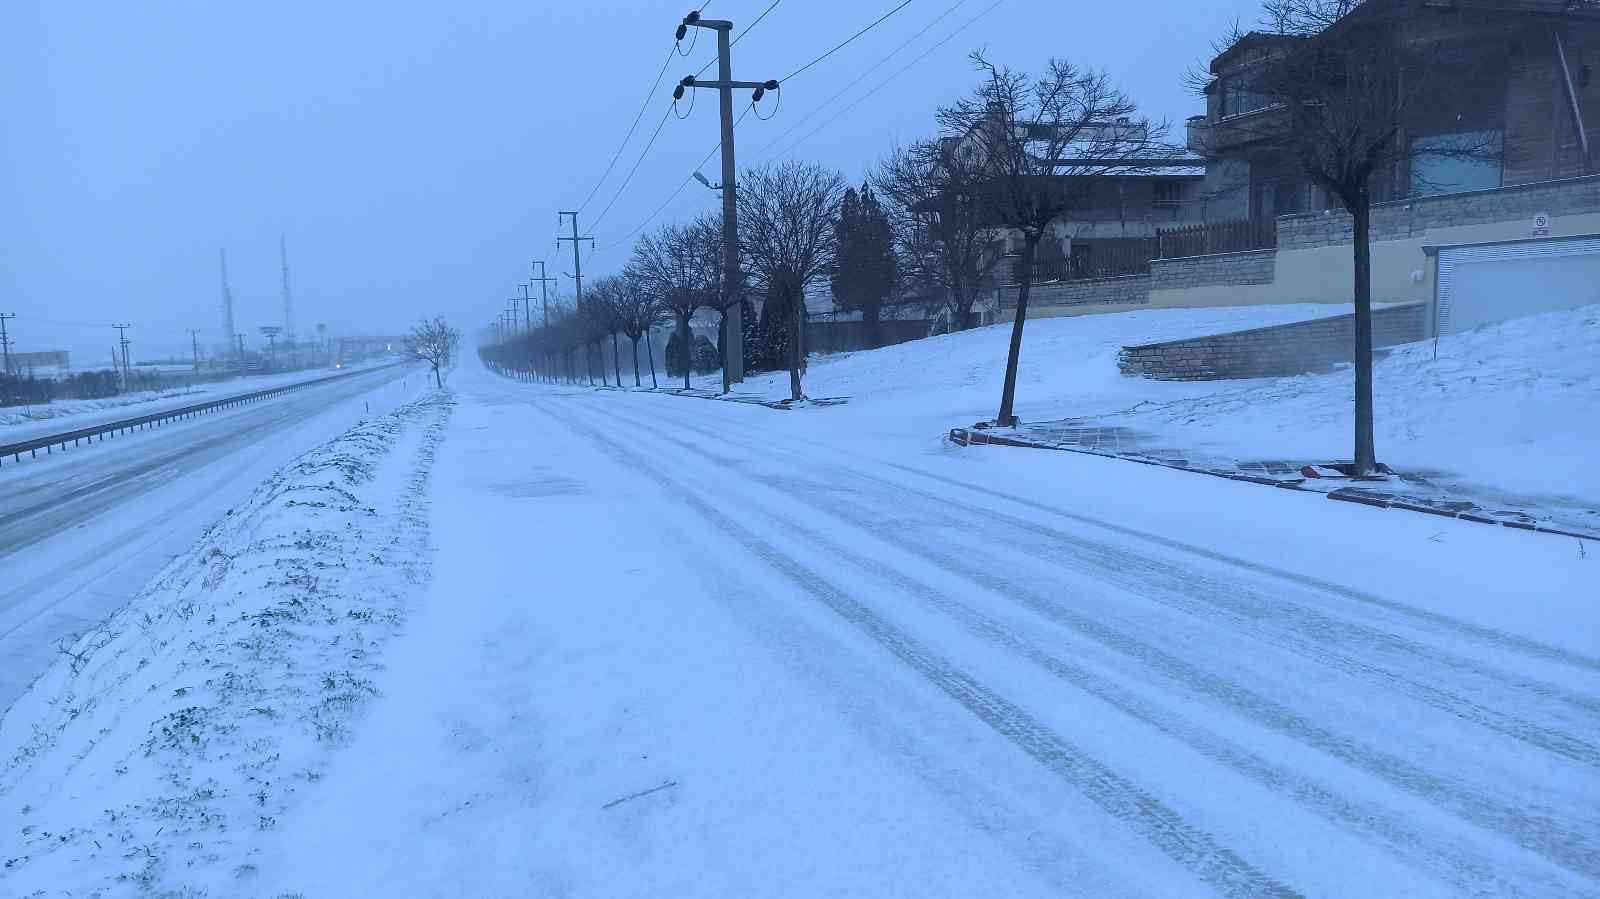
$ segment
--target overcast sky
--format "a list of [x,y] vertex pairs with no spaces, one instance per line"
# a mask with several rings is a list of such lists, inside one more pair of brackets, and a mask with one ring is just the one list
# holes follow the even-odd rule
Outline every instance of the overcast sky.
[[[335,334],[397,332],[418,316],[441,313],[472,328],[491,319],[540,257],[570,296],[571,244],[553,245],[557,211],[583,206],[580,226],[600,247],[584,255],[584,276],[614,271],[626,260],[626,235],[658,206],[717,142],[716,97],[708,91],[666,121],[624,191],[617,190],[669,106],[671,84],[715,56],[710,32],[672,63],[611,175],[585,204],[665,60],[688,1],[542,4],[527,2],[281,2],[259,4],[164,0],[74,3],[22,0],[0,10],[0,167],[0,303],[23,350],[69,348],[78,354],[109,355],[115,321],[133,322],[136,353],[147,357],[189,345],[184,328],[200,327],[203,341],[220,340],[218,249],[227,248],[239,331],[280,323],[278,239],[287,238],[297,318],[303,330],[324,321]],[[997,61],[1031,71],[1052,55],[1106,71],[1153,116],[1181,121],[1200,109],[1179,78],[1231,19],[1253,20],[1259,0],[1124,0],[1115,4],[1020,0],[914,0],[879,26],[791,82],[742,125],[735,141],[741,166],[779,157],[787,149],[859,178],[891,144],[931,134],[933,109],[976,83],[964,55],[981,46]],[[896,5],[899,0],[781,0],[733,51],[736,79],[781,78]],[[704,15],[734,20],[736,37],[772,0],[711,0]],[[660,220],[683,218],[715,205],[716,195],[692,182],[664,209]]]

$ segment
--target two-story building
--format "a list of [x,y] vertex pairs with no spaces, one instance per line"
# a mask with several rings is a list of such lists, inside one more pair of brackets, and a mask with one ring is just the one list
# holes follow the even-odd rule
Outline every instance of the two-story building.
[[[1444,68],[1449,93],[1414,99],[1396,137],[1409,150],[1373,178],[1372,281],[1376,301],[1428,303],[1432,329],[1455,330],[1521,313],[1600,301],[1600,207],[1600,176],[1595,175],[1600,131],[1600,4],[1592,0],[1364,0],[1344,20],[1383,15],[1399,42],[1430,46],[1427,65]],[[1350,218],[1270,138],[1288,117],[1261,86],[1261,72],[1276,55],[1292,51],[1304,37],[1252,32],[1211,60],[1205,114],[1188,120],[1187,147],[1207,160],[1202,194],[1207,228],[1273,235],[1261,248],[1243,254],[1203,252],[1184,261],[1181,277],[1155,277],[1151,305],[1206,305],[1288,302],[1349,303],[1353,278]],[[1451,155],[1436,150],[1462,146],[1488,148],[1489,152]]]

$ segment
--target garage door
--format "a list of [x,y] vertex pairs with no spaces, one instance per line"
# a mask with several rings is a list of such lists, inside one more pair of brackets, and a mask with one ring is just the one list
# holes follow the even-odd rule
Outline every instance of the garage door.
[[1506,244],[1444,248],[1438,250],[1436,324],[1441,335],[1463,331],[1493,322],[1524,315],[1600,303],[1600,237],[1528,241]]

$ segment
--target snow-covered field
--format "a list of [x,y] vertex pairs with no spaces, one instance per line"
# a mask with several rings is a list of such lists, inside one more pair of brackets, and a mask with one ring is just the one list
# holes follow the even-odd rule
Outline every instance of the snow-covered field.
[[[259,376],[231,378],[226,380],[197,384],[190,388],[158,391],[139,391],[119,396],[87,400],[67,399],[44,405],[0,408],[0,443],[16,442],[43,435],[206,401],[213,397],[244,393],[297,382],[312,380],[337,373],[330,369],[314,369]],[[346,367],[351,371],[371,365]]]
[[[794,410],[515,382],[472,368],[455,373],[451,409],[425,404],[357,431],[276,477],[98,634],[85,639],[0,724],[0,893],[277,897],[414,896],[1593,896],[1600,892],[1600,552],[1543,535],[1377,510],[1106,458],[950,445],[943,430],[992,415],[1003,328],[819,361],[810,392],[854,397],[848,405]],[[1150,385],[1103,371],[1128,331],[1123,315],[1031,326],[1023,416],[1085,397],[1116,412]],[[1237,327],[1240,309],[1146,317],[1144,340]],[[1173,385],[1168,399],[1199,398],[1218,385]]]
[[[1392,467],[1499,502],[1565,505],[1600,510],[1600,363],[1600,305],[1519,318],[1441,339],[1436,352],[1432,341],[1397,348],[1374,366],[1375,422],[1378,457]],[[1122,376],[1115,359],[1122,346],[1261,326],[1340,312],[1335,307],[1296,306],[1153,310],[1027,322],[1017,392],[1017,414],[1026,422],[1078,417],[1133,428],[1172,444],[1223,457],[1320,462],[1350,458],[1353,427],[1352,370],[1283,378],[1201,382],[1166,382]],[[852,396],[849,406],[830,414],[830,419],[873,421],[934,437],[952,428],[995,417],[1010,325],[1001,325],[872,351],[815,358],[805,383],[810,396]],[[786,373],[751,377],[741,389],[776,398],[788,396]],[[721,387],[712,377],[698,386]]]
[[348,740],[352,721],[374,694],[383,646],[403,623],[427,570],[427,482],[450,403],[439,395],[362,425],[282,469],[111,619],[62,651],[62,658],[0,721],[0,832],[5,832],[3,881],[7,895],[163,894],[176,886],[231,896],[252,875],[252,847],[299,791],[320,778],[326,748]]

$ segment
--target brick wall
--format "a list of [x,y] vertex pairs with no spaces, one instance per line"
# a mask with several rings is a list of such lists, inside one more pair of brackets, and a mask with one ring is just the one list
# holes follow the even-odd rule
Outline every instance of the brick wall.
[[1171,290],[1195,287],[1220,285],[1224,286],[1266,284],[1273,282],[1276,251],[1272,249],[1152,260],[1152,290]]
[[[1535,213],[1544,211],[1556,217],[1600,212],[1600,175],[1505,187],[1499,189],[1375,204],[1372,210],[1372,241],[1377,242],[1427,237],[1431,229],[1524,221],[1530,224]],[[1279,250],[1290,251],[1352,243],[1351,216],[1340,211],[1281,217],[1277,221]]]
[[[1130,275],[1105,278],[1039,283],[1031,286],[1028,308],[1086,306],[1107,304],[1112,305],[1141,305],[1148,304],[1152,281],[1152,275]],[[1001,310],[1015,309],[1017,289],[1014,285],[997,289],[996,293]]]
[[[1119,354],[1119,369],[1126,375],[1165,380],[1209,380],[1282,376],[1329,369],[1334,364],[1353,360],[1354,315],[1348,314],[1300,322],[1154,344],[1124,347]],[[1423,339],[1428,333],[1430,303],[1410,303],[1374,310],[1374,347],[1391,346]]]

